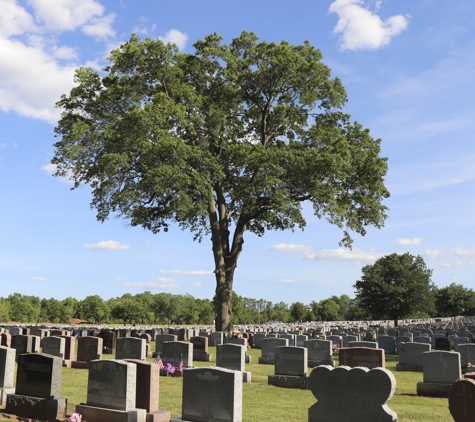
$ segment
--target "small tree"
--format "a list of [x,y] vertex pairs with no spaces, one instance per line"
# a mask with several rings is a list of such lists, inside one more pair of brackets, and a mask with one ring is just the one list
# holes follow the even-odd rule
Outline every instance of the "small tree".
[[464,287],[463,285],[453,283],[448,286],[439,289],[435,292],[436,304],[435,302],[436,312],[436,316],[449,317],[464,315],[473,315],[469,312],[475,308],[475,301],[474,292],[470,289]]
[[430,312],[433,307],[433,292],[434,286],[431,280],[432,270],[428,269],[423,259],[419,256],[414,256],[408,253],[400,255],[396,253],[379,258],[373,265],[368,265],[362,268],[362,278],[354,286],[359,306],[366,310],[373,319],[392,319],[397,327],[399,319],[406,318],[419,313]]
[[228,45],[222,44],[222,38],[215,33],[195,43],[195,54],[185,54],[157,39],[141,41],[136,35],[111,53],[111,65],[106,68],[104,76],[89,68],[78,68],[75,78],[76,86],[57,103],[63,112],[55,132],[60,137],[52,163],[58,166],[55,176],[66,176],[74,181],[74,189],[83,184],[91,184],[93,198],[91,206],[97,210],[97,219],[103,222],[112,214],[123,216],[133,226],[141,226],[155,233],[168,230],[169,223],[176,223],[183,229],[189,229],[199,241],[209,234],[212,243],[218,304],[216,326],[218,330],[229,332],[232,328],[232,294],[234,273],[243,247],[246,230],[262,237],[267,230],[284,230],[305,227],[301,204],[305,201],[311,203],[318,218],[323,217],[344,230],[343,245],[351,245],[350,230],[363,235],[367,225],[383,226],[387,208],[380,203],[390,195],[382,182],[388,168],[386,160],[380,157],[380,141],[372,138],[368,131],[341,111],[346,102],[346,93],[339,79],[330,79],[330,69],[321,62],[322,54],[307,42],[297,45],[260,42],[254,33],[244,32]]

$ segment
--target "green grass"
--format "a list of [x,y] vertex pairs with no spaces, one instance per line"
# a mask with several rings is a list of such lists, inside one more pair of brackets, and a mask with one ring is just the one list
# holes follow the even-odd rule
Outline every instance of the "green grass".
[[[248,353],[252,356],[252,363],[246,365],[246,370],[252,372],[252,383],[243,385],[243,422],[262,422],[266,421],[279,422],[303,422],[308,420],[308,408],[317,401],[310,391],[280,388],[267,385],[267,375],[273,373],[274,365],[261,365],[257,363],[262,351],[256,349],[249,349]],[[421,397],[416,396],[416,383],[422,380],[422,373],[414,372],[399,372],[395,370],[398,357],[393,355],[386,355],[386,368],[392,371],[396,379],[396,391],[392,399],[388,402],[388,406],[397,413],[399,422],[452,422],[453,420],[448,409],[448,399],[441,399]],[[87,384],[87,370],[63,368],[61,396],[68,398],[68,408],[72,414],[77,404],[86,402]],[[173,417],[181,416],[182,378],[160,377],[160,409],[170,410]],[[215,362],[195,362],[194,366],[214,366]],[[216,348],[210,347],[210,352],[216,359]],[[113,358],[113,355],[103,355],[104,359]],[[0,418],[0,422],[8,422],[8,420]]]

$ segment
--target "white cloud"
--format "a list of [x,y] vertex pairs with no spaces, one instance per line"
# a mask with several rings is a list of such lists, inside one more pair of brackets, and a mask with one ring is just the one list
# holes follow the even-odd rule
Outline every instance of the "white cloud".
[[451,278],[453,279],[451,280],[457,281],[458,279],[459,278],[455,276]]
[[191,285],[195,287],[202,287],[203,284],[200,282],[196,283],[192,283]]
[[455,255],[460,256],[475,256],[475,248],[470,250],[471,249],[456,248],[455,251]]
[[451,266],[451,264],[449,263],[442,263],[441,266],[443,268],[450,268]]
[[124,277],[116,277],[116,280],[119,281],[124,281],[128,278]]
[[[47,173],[48,175],[52,175],[56,172],[57,168],[58,167],[54,164],[51,164],[51,163],[41,167],[41,169]],[[59,177],[59,180],[64,183],[72,184],[73,183],[72,179],[68,176],[64,177]]]
[[[393,36],[397,35],[407,28],[409,23],[407,18],[401,15],[392,16],[384,21],[377,15],[364,7],[364,0],[336,0],[330,5],[329,12],[338,14],[339,19],[333,31],[336,34],[341,34],[340,45],[340,50],[352,50],[377,49],[390,43]],[[379,9],[380,2],[376,4],[376,10]]]
[[101,18],[94,18],[91,24],[85,25],[82,28],[82,30],[86,35],[98,38],[114,37],[116,33],[112,27],[112,23],[114,22],[116,15],[114,14],[110,14],[106,16]]
[[451,184],[458,184],[463,182],[464,180],[462,178],[456,177],[452,177],[451,182]]
[[164,37],[161,36],[157,37],[165,43],[169,43],[176,44],[179,49],[182,50],[185,48],[186,42],[188,38],[188,35],[176,29],[172,29],[166,33]]
[[304,259],[313,260],[336,261],[350,261],[359,266],[363,262],[373,262],[386,254],[377,252],[373,249],[369,249],[368,251],[363,251],[357,248],[351,250],[342,248],[334,249],[325,249],[317,252],[312,248],[308,246],[299,244],[286,244],[283,243],[274,245],[271,249],[272,250],[294,254],[300,252],[303,254]]
[[[0,82],[0,110],[6,112],[13,111],[25,116],[47,121],[56,124],[60,116],[60,110],[53,108],[61,95],[70,91],[73,86],[73,74],[79,64],[70,62],[77,59],[77,53],[73,47],[56,45],[57,34],[63,31],[74,31],[80,27],[85,34],[98,38],[110,37],[115,35],[112,25],[115,18],[114,14],[103,16],[106,7],[94,0],[28,0],[33,10],[32,15],[15,0],[0,0]],[[64,60],[69,61],[64,65]]]
[[146,288],[152,289],[171,290],[178,288],[179,284],[175,280],[163,278],[159,278],[158,280],[149,282],[137,282],[133,283],[127,282],[123,282],[123,286],[127,287]]
[[83,247],[89,250],[94,251],[101,251],[105,252],[123,250],[128,250],[132,248],[128,245],[122,244],[121,243],[117,241],[110,240],[108,241],[103,241],[96,244],[84,244]]
[[47,277],[43,277],[33,276],[35,277],[30,277],[30,280],[35,281],[46,281],[47,279]]
[[429,260],[434,260],[438,258],[444,254],[445,253],[441,250],[437,249],[427,249],[424,254],[424,257]]
[[296,283],[296,280],[290,279],[283,279],[281,280],[275,281],[274,283],[291,284]]
[[213,273],[213,270],[191,270],[187,271],[179,270],[163,270],[163,269],[159,271],[160,274],[167,275],[189,276],[204,276],[209,275]]
[[421,245],[422,241],[422,238],[400,238],[402,239],[397,239],[396,243],[403,246],[416,245]]
[[36,31],[37,29],[33,18],[26,10],[16,3],[16,0],[0,0],[0,38],[6,38],[13,35],[19,35],[27,31]]
[[51,30],[61,30],[59,31],[73,30],[85,24],[95,17],[104,15],[105,7],[99,3],[93,0],[83,0],[79,1],[75,0],[28,0],[35,12],[36,19],[44,24]]

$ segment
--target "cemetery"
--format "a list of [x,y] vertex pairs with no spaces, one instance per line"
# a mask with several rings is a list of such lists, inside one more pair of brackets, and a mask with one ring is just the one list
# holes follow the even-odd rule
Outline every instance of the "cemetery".
[[[68,421],[80,414],[83,422],[256,421],[347,421],[473,421],[475,404],[475,368],[471,370],[474,344],[454,341],[450,350],[435,348],[442,338],[464,338],[467,332],[475,332],[475,318],[404,321],[402,326],[394,327],[387,321],[249,325],[234,327],[243,337],[228,337],[209,326],[186,328],[163,328],[153,327],[133,328],[61,326],[61,330],[45,326],[40,328],[42,337],[31,335],[32,327],[1,325],[0,332],[11,334],[12,347],[0,346],[0,422],[11,420],[36,421]],[[183,370],[173,373],[161,369],[159,362],[165,367]],[[412,341],[427,336],[432,343]],[[396,342],[401,336],[406,341]]]

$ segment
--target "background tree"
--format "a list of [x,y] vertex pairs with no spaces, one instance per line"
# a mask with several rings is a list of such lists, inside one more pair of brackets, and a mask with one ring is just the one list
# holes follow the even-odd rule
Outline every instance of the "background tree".
[[397,327],[399,319],[417,315],[431,310],[433,306],[433,293],[434,286],[431,280],[432,270],[428,269],[423,259],[419,256],[414,256],[408,253],[400,255],[396,253],[379,258],[373,265],[368,265],[362,268],[362,279],[354,284],[359,305],[367,311],[373,319],[392,319]]
[[138,301],[133,298],[127,297],[123,297],[115,300],[111,303],[110,310],[111,315],[114,319],[122,321],[124,325],[129,324],[137,324],[141,322],[145,317],[146,309],[144,305]]
[[298,322],[302,320],[306,320],[309,313],[307,306],[300,302],[295,302],[291,304],[289,311],[290,311],[290,315],[293,321]]
[[435,300],[436,316],[446,317],[450,317],[462,315],[473,315],[472,311],[475,307],[475,301],[474,292],[470,289],[464,287],[463,285],[453,283],[448,286],[436,290],[435,295]]
[[313,314],[318,321],[337,321],[341,319],[340,312],[340,307],[336,301],[331,298],[322,300],[319,302],[312,301],[310,305]]
[[113,51],[104,78],[90,68],[78,68],[75,78],[76,86],[57,103],[63,114],[54,132],[60,137],[52,163],[57,165],[56,177],[68,174],[77,189],[82,184],[91,184],[93,198],[91,204],[97,211],[97,219],[104,222],[112,212],[153,232],[167,231],[169,222],[178,223],[182,229],[189,229],[198,240],[210,234],[215,268],[216,290],[219,304],[216,321],[217,330],[229,332],[232,328],[232,293],[234,272],[243,246],[245,230],[262,237],[266,230],[285,230],[305,226],[301,203],[307,200],[312,204],[316,215],[345,230],[342,245],[351,245],[350,230],[364,235],[366,225],[383,226],[387,208],[380,203],[389,195],[382,181],[387,169],[386,160],[379,157],[381,141],[372,139],[368,131],[341,111],[346,102],[346,93],[339,79],[330,79],[330,69],[321,62],[322,54],[308,43],[296,45],[259,42],[256,34],[244,32],[227,46],[216,33],[194,44],[195,54],[179,53],[176,46],[166,45],[159,39],[142,41],[135,35],[118,49]]
[[5,298],[1,297],[3,298],[0,298],[0,322],[9,322],[10,320],[10,305],[9,301]]
[[92,323],[101,324],[103,321],[107,320],[110,314],[110,308],[107,302],[105,302],[100,296],[96,295],[91,295],[93,296],[88,296],[78,304],[80,319],[85,320]]

